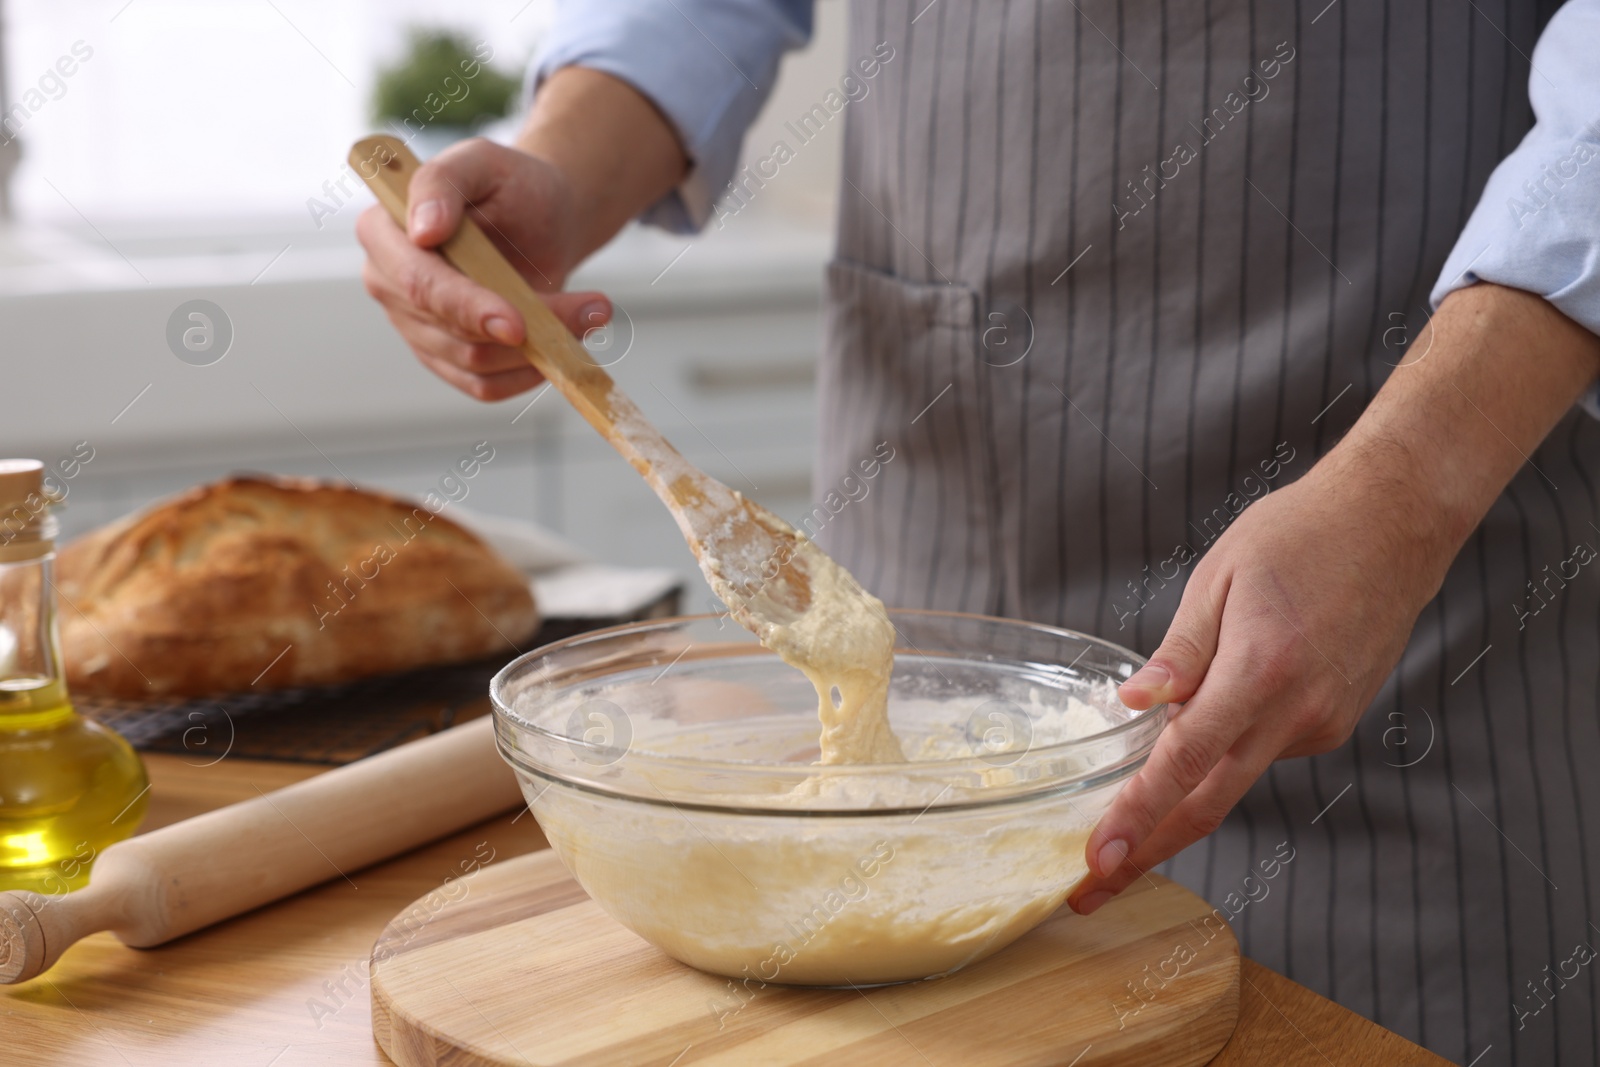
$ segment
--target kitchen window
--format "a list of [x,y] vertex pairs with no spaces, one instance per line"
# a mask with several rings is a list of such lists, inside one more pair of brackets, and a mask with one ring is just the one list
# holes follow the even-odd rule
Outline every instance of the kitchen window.
[[[550,16],[550,0],[338,0],[78,0],[70,5],[44,0],[0,0],[4,29],[4,102],[0,138],[21,149],[8,185],[14,218],[25,225],[42,224],[140,242],[161,234],[167,246],[199,241],[206,231],[319,230],[307,205],[339,171],[350,142],[378,126],[372,116],[372,89],[379,69],[402,56],[409,27],[450,29],[491,48],[495,68],[519,75]],[[348,229],[354,212],[341,212],[334,221]]]

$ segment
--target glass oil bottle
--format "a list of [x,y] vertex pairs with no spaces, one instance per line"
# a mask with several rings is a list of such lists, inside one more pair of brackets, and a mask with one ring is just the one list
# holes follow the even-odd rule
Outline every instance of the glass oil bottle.
[[0,460],[0,890],[22,889],[53,895],[86,885],[93,859],[106,847],[131,835],[143,818],[148,800],[148,781],[140,758],[120,735],[79,715],[70,702],[60,655],[53,567],[57,520],[51,513],[40,462],[31,460]]

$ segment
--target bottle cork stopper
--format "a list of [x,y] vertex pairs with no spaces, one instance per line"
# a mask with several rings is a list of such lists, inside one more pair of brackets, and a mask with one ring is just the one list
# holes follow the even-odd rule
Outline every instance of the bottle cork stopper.
[[32,497],[36,503],[43,495],[43,465],[40,461],[31,459],[0,459],[0,514],[20,505],[25,505]]

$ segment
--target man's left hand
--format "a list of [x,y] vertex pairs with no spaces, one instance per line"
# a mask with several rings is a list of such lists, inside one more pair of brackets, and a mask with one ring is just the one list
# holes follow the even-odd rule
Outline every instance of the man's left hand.
[[1300,480],[1246,508],[1196,566],[1162,646],[1118,692],[1126,706],[1140,711],[1167,702],[1170,718],[1146,765],[1126,784],[1092,834],[1085,852],[1090,872],[1068,897],[1073,908],[1087,915],[1154,866],[1213,831],[1274,760],[1325,752],[1344,743],[1398,661],[1418,614],[1438,590],[1455,554],[1518,469],[1600,371],[1600,339],[1535,294],[1481,282],[1451,294],[1346,437]]

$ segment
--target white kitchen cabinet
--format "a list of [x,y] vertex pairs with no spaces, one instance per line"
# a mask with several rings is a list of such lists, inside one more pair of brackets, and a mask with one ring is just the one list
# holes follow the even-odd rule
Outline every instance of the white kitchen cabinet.
[[[52,459],[88,439],[96,456],[72,482],[63,521],[69,536],[190,485],[242,469],[352,480],[407,494],[425,494],[479,439],[492,442],[496,456],[469,485],[465,507],[539,521],[606,562],[693,568],[670,517],[629,467],[556,394],[483,405],[459,395],[418,366],[356,280],[359,251],[332,245],[274,265],[275,282],[249,283],[262,258],[249,248],[200,263],[140,265],[156,285],[83,284],[105,264],[59,265],[0,295],[0,343],[5,349],[6,392],[28,397],[0,426],[0,453]],[[615,346],[600,356],[619,383],[692,461],[775,510],[791,517],[807,511],[815,428],[814,366],[820,341],[820,282],[828,242],[819,234],[746,227],[686,247],[685,239],[630,230],[572,281],[609,292],[622,312],[632,343],[620,360]],[[163,326],[173,307],[194,296],[212,300],[227,310],[235,329],[234,349],[212,367],[190,367],[167,350]]]

